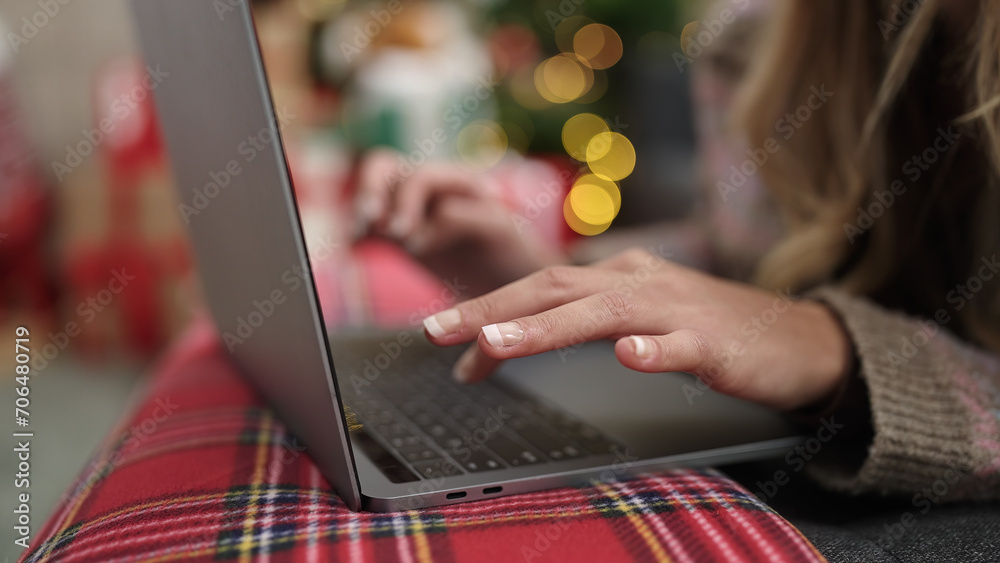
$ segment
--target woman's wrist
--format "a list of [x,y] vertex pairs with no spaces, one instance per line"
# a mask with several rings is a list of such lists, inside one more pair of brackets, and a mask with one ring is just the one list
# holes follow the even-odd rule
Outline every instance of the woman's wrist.
[[815,387],[811,393],[815,397],[795,412],[800,415],[818,418],[836,410],[847,394],[851,381],[857,377],[858,362],[854,346],[840,317],[824,303],[817,301],[801,301],[797,305],[804,308],[810,333],[814,341],[812,346],[808,348],[806,360],[811,368],[808,372]]

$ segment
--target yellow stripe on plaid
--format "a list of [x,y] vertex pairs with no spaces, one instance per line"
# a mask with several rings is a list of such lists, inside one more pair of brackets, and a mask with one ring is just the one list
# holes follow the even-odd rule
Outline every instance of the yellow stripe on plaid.
[[407,514],[412,524],[411,530],[416,549],[417,560],[423,563],[432,563],[432,557],[430,548],[425,531],[425,526],[419,512],[410,510]]
[[250,561],[251,553],[254,547],[253,533],[257,512],[257,504],[263,489],[267,456],[271,443],[270,436],[273,417],[269,415],[262,418],[258,431],[257,440],[257,449],[254,464],[254,468],[248,492],[247,511],[244,519],[242,540],[238,548],[240,561],[245,563]]
[[[549,513],[530,513],[499,516],[468,517],[464,520],[446,522],[448,528],[475,526],[490,523],[500,523],[555,519],[577,518],[582,516],[599,515],[604,511],[592,506],[576,508],[572,511],[564,511]],[[166,506],[171,508],[188,503],[204,502],[228,498],[232,496],[231,492],[214,493],[167,499],[145,503],[106,514],[98,518],[80,523],[77,534],[90,527],[126,514]],[[302,490],[300,494],[313,495],[339,503],[340,497],[327,491],[316,489],[314,490]],[[326,530],[319,534],[317,538],[325,538],[345,534],[346,530],[338,528],[334,530]],[[720,504],[716,499],[700,498],[702,499],[686,499],[690,505],[706,504]],[[45,542],[51,546],[60,543],[65,537],[65,533],[56,535]],[[307,537],[309,532],[305,531],[292,536],[293,542]],[[664,499],[664,503],[670,505],[680,504],[675,500]],[[379,531],[379,527],[366,527],[365,532]],[[261,490],[261,496],[265,496],[270,490]],[[384,532],[390,530],[390,526],[385,526]],[[256,543],[251,547],[259,547]]]
[[603,483],[595,482],[595,484],[602,493],[614,502],[616,507],[620,509],[644,540],[657,561],[668,563],[672,561],[661,545],[654,533],[645,522],[641,514],[637,513],[633,507],[623,500],[620,494],[611,487]]
[[[447,521],[446,527],[451,528],[473,526],[490,523],[501,523],[538,520],[575,518],[583,516],[600,515],[603,511],[592,506],[576,508],[572,511],[564,511],[549,513],[530,513],[499,516],[490,515],[481,517],[467,516],[465,520]],[[232,497],[232,491],[188,496],[148,502],[115,511],[89,521],[81,522],[77,528],[77,533],[81,533],[88,528],[106,521],[114,519],[125,514],[163,507],[173,508],[188,503],[206,502]],[[304,495],[315,495],[320,498],[341,503],[340,497],[330,492],[318,489],[298,491]],[[719,504],[719,500],[707,498],[687,498],[687,503],[693,505],[706,504]],[[59,543],[65,538],[66,534],[62,532],[45,541],[50,547]],[[325,531],[318,536],[324,538],[341,535],[347,531],[339,529]],[[308,537],[308,530],[292,536],[293,541]],[[664,504],[671,505],[681,504],[677,500],[663,499]],[[261,488],[259,496],[266,496],[271,490]],[[366,532],[379,531],[377,526],[364,528]],[[390,530],[391,526],[385,526],[384,532]],[[346,517],[351,517],[355,513],[349,513]],[[259,547],[256,543],[251,547]]]
[[[74,518],[98,482],[108,476],[106,475],[101,479],[95,480],[93,485],[86,486],[84,494],[79,495],[61,524],[57,527],[57,531],[52,536],[53,540],[48,542],[42,556],[38,559],[38,563],[45,563],[51,556],[51,551],[61,540],[66,538]],[[108,464],[112,454],[118,452],[122,442],[122,432],[113,432],[108,436],[117,436],[113,439],[109,438],[105,443],[113,443],[114,445],[107,448],[99,463],[95,465],[96,469],[88,474],[86,478],[82,483],[88,483],[95,474],[102,472]],[[133,510],[137,507],[130,507],[87,523],[92,524]],[[247,410],[243,407],[233,407],[232,411],[246,415]],[[177,500],[175,499],[158,503],[151,503],[143,507],[152,507],[165,502],[172,502]],[[270,420],[270,411],[263,409],[257,409],[262,413],[266,414]],[[82,531],[85,524],[76,527],[77,532]],[[175,423],[178,416],[189,416],[186,412],[175,416]],[[120,462],[112,468],[116,470],[122,466]],[[221,411],[228,416],[229,412]]]
[[[549,514],[529,513],[497,517],[492,515],[472,518],[462,521],[451,521],[446,524],[448,528],[456,528],[489,524],[550,519],[572,519],[592,515],[599,515],[603,512],[593,507],[582,508],[571,511],[562,511]],[[229,492],[155,502],[110,514],[86,524],[92,525],[132,510],[151,508],[175,502],[181,503],[186,502],[218,499],[229,496]],[[174,552],[149,559],[145,561],[167,561],[215,554],[218,548],[215,542],[211,542],[211,546],[186,552]],[[286,540],[296,543],[311,536],[323,539],[349,534],[348,526],[314,532],[306,530],[293,534]],[[421,561],[433,561],[425,534],[421,534],[423,548],[421,552],[421,542],[417,543],[417,558]],[[629,517],[637,517],[635,509],[624,503],[618,495],[606,493]],[[255,536],[249,545],[249,550],[261,547],[261,536]],[[319,492],[322,496],[340,500],[337,496],[321,491],[311,491],[312,495]],[[671,561],[661,547],[659,561]],[[711,501],[699,499],[688,499],[694,504],[700,503],[711,504]],[[424,526],[418,518],[413,529]],[[365,532],[377,531],[378,527],[368,527]],[[645,530],[649,531],[648,527],[642,526]],[[412,516],[408,519],[413,522]]]

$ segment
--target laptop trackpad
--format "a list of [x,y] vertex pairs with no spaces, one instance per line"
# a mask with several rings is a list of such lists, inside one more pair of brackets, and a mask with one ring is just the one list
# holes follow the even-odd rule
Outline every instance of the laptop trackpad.
[[631,454],[645,459],[779,438],[795,435],[793,427],[780,415],[762,407],[713,392],[689,374],[677,373],[649,374],[636,372],[621,365],[614,356],[612,343],[596,342],[579,347],[506,362],[495,379],[506,383],[548,400],[630,447]]

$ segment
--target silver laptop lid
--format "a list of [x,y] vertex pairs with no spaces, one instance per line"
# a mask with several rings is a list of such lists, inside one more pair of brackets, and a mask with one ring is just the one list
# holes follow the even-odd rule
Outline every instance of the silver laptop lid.
[[189,228],[206,298],[220,333],[237,364],[270,399],[282,419],[303,442],[325,476],[332,477],[336,491],[353,511],[360,508],[359,486],[322,319],[274,111],[257,42],[249,0],[131,0],[147,64],[164,77],[154,94],[178,189],[181,216]]

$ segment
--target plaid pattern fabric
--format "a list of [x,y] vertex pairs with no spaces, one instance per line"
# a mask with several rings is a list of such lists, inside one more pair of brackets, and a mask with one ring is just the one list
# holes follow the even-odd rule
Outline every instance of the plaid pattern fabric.
[[823,561],[822,556],[791,525],[734,482],[716,471],[678,470],[578,488],[566,488],[424,510],[382,514],[349,512],[300,446],[227,363],[206,322],[189,333],[162,362],[139,408],[111,435],[25,553],[23,561],[85,562],[198,560],[275,561],[585,561]]

